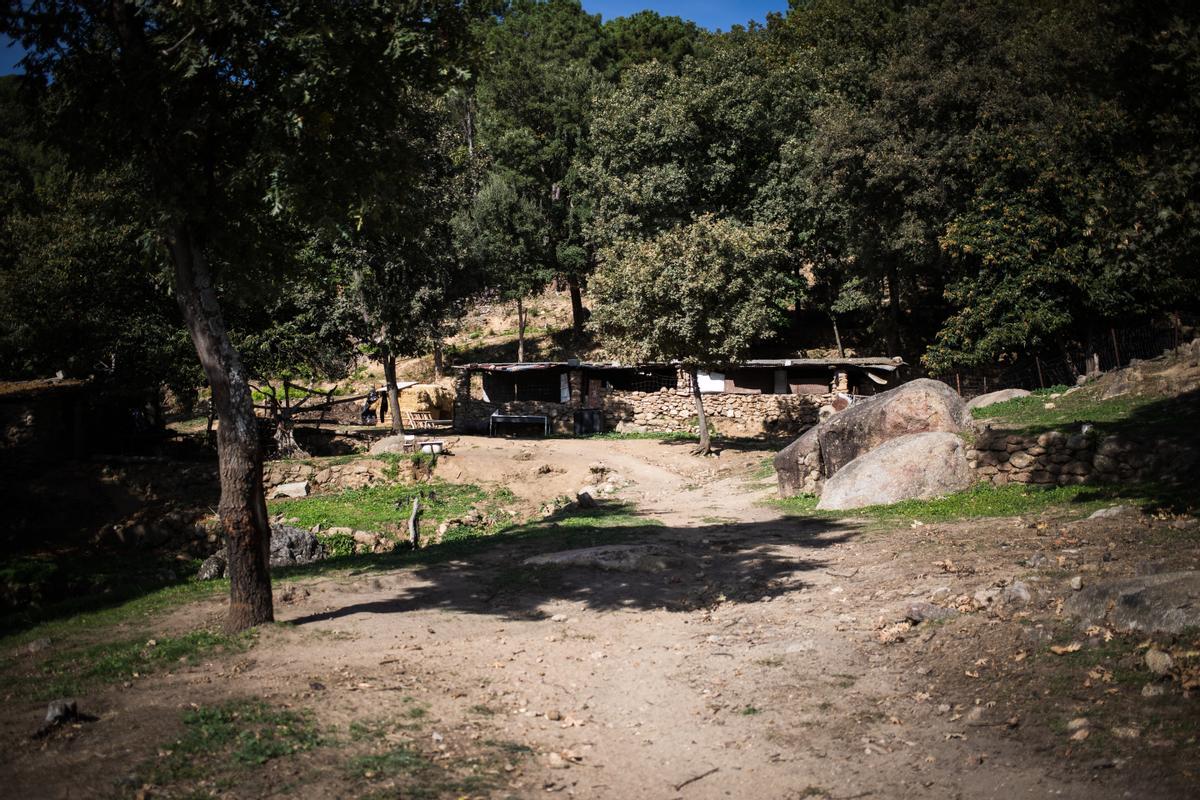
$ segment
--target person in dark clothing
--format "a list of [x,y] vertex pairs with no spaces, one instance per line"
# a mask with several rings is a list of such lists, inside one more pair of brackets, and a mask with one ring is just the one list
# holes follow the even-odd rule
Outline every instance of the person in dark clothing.
[[385,423],[385,419],[389,408],[389,396],[386,386],[384,390],[385,391],[381,392],[378,416],[378,421],[381,425]]
[[361,424],[365,426],[376,424],[376,414],[374,408],[375,403],[378,401],[378,393],[374,387],[371,387],[366,397],[364,405],[361,412]]

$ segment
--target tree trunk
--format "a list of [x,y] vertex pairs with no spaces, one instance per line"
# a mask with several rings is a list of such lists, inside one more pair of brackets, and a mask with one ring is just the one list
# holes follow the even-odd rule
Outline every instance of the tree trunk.
[[698,455],[707,455],[711,453],[711,445],[708,425],[701,392],[698,381],[698,369],[692,366],[690,373],[692,388],[692,393],[697,412],[699,432],[699,441],[694,453]]
[[385,387],[387,395],[389,410],[391,414],[391,429],[394,434],[403,434],[403,428],[399,405],[399,392],[397,387],[396,364],[396,357],[389,352],[383,355],[383,367],[385,379]]
[[439,380],[443,378],[445,373],[444,364],[444,344],[439,332],[434,334],[433,345],[433,367],[435,380]]
[[572,272],[567,274],[567,281],[571,299],[573,331],[576,337],[582,337],[585,320],[585,310],[582,301],[580,280],[577,274]]
[[516,302],[517,306],[518,326],[518,342],[517,361],[520,363],[525,361],[525,338],[526,318],[523,299],[518,298]]
[[899,355],[902,348],[901,333],[901,315],[899,277],[899,270],[894,258],[889,258],[887,277],[889,304],[888,346],[890,351],[887,355],[893,357]]
[[213,409],[219,421],[217,436],[221,490],[218,513],[225,534],[230,582],[230,604],[225,628],[232,633],[273,620],[273,602],[269,570],[270,529],[262,481],[262,458],[248,377],[226,331],[216,292],[202,247],[189,226],[183,223],[170,229],[167,241],[173,263],[177,301],[211,388]]
[[845,352],[840,335],[836,314],[831,313],[830,316],[831,323],[839,358],[845,358]]

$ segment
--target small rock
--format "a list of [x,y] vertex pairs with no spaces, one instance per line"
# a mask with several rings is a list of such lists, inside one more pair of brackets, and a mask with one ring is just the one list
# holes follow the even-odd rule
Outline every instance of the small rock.
[[1037,552],[1030,556],[1026,561],[1027,566],[1034,568],[1039,568],[1044,567],[1050,563],[1050,559],[1045,553]]
[[46,726],[53,726],[75,721],[78,717],[77,701],[73,699],[60,699],[51,702],[48,706],[46,716],[44,721]]
[[36,654],[49,648],[52,643],[52,639],[43,637],[32,641],[27,644],[24,649],[27,654]]
[[1081,590],[1083,585],[1081,576],[1073,576],[1070,581],[1070,586],[1073,590],[1077,591]]
[[1163,696],[1166,691],[1162,685],[1158,684],[1145,684],[1141,691],[1141,695],[1146,698],[1159,697]]
[[975,593],[973,597],[974,604],[979,608],[986,608],[992,605],[1000,595],[1001,589],[994,587],[990,587],[979,590]]
[[1090,723],[1089,719],[1085,717],[1080,717],[1071,720],[1068,724],[1067,727],[1068,732],[1075,732],[1089,727]]
[[212,580],[221,578],[225,576],[227,561],[223,550],[208,557],[202,564],[197,573],[196,578],[202,581]]
[[551,622],[564,622],[567,620],[567,616],[563,614],[559,613],[553,615],[550,619]]
[[594,486],[589,485],[583,487],[577,492],[576,499],[580,508],[589,509],[597,506],[596,498],[599,494],[599,490]]
[[936,601],[946,599],[950,597],[953,591],[949,587],[943,586],[942,587],[938,587],[933,590],[930,595],[931,600]]
[[1053,402],[1044,403],[1044,409],[1048,410],[1052,410],[1056,408],[1056,404]]
[[300,498],[307,497],[309,493],[309,483],[305,481],[286,483],[278,485],[271,493],[271,498]]
[[1003,590],[1003,599],[1006,604],[1015,605],[1026,605],[1031,601],[1032,595],[1026,583],[1019,580],[1015,580]]
[[560,721],[562,718],[561,712],[555,709],[546,712],[546,719],[553,721]]
[[1100,509],[1092,513],[1088,518],[1089,520],[1094,519],[1101,519],[1114,518],[1137,513],[1136,509],[1127,505],[1119,505]]
[[975,706],[965,715],[965,724],[977,727],[989,724],[986,718],[986,709],[982,706]]
[[915,623],[930,621],[938,621],[950,618],[957,615],[958,611],[926,602],[918,602],[908,605],[905,614],[905,619]]
[[548,756],[548,766],[552,769],[565,769],[569,767],[569,763],[559,754],[555,752],[551,752]]
[[[1073,733],[1070,738],[1073,741],[1082,741],[1087,739],[1090,735],[1090,728],[1082,728]],[[1046,404],[1050,406],[1054,404]]]
[[1148,650],[1145,656],[1145,663],[1149,670],[1154,674],[1161,677],[1169,674],[1174,666],[1173,658],[1167,653],[1157,649],[1152,649]]

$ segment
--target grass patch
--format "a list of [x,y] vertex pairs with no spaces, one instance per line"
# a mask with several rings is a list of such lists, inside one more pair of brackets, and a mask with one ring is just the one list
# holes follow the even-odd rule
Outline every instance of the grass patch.
[[1065,506],[1077,511],[1086,512],[1116,503],[1128,503],[1155,508],[1185,509],[1196,500],[1183,490],[1170,490],[1155,484],[1045,487],[1017,484],[998,486],[981,482],[968,490],[932,500],[910,500],[888,505],[874,506],[843,511],[817,510],[818,497],[810,495],[767,501],[792,516],[835,518],[861,517],[883,522],[915,519],[927,522],[936,522],[975,518],[1016,516],[1040,512],[1049,508]]
[[309,750],[321,744],[322,740],[310,713],[273,708],[260,701],[235,701],[212,707],[201,707],[184,714],[184,734],[171,745],[160,749],[158,759],[142,766],[147,780],[152,785],[161,787],[186,781],[228,779],[237,773],[256,768],[269,761]]
[[94,687],[145,676],[179,664],[192,665],[213,654],[242,652],[252,644],[255,636],[253,631],[231,636],[207,630],[198,630],[174,638],[142,639],[103,643],[80,648],[62,649],[40,663],[36,671],[17,678],[18,692],[34,699],[45,699],[82,694]]
[[[1014,399],[971,411],[975,418],[993,420],[1029,433],[1076,428],[1084,422],[1090,422],[1102,433],[1157,434],[1176,436],[1196,426],[1182,423],[1200,422],[1200,410],[1194,396],[1168,397],[1153,395],[1126,394],[1106,399],[1098,398],[1096,390],[1089,387],[1065,395],[1066,386],[1034,391],[1030,396]],[[1046,403],[1053,403],[1054,409],[1045,408]],[[1054,399],[1051,394],[1061,394]]]
[[435,482],[407,485],[372,486],[344,491],[340,494],[316,495],[304,498],[274,500],[267,505],[271,513],[299,520],[298,527],[310,528],[318,524],[324,528],[339,527],[380,532],[394,531],[406,524],[413,499],[420,496],[423,509],[422,522],[435,524],[464,515],[474,508],[493,506],[503,497],[474,485]]

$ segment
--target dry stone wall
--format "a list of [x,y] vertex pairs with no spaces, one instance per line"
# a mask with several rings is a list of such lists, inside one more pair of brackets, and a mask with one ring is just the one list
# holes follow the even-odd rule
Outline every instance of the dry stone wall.
[[1103,435],[1050,431],[1034,435],[1000,429],[983,428],[976,433],[975,440],[967,453],[968,462],[978,477],[997,485],[1016,483],[1047,485],[1062,485],[1145,481],[1182,473],[1181,468],[1196,461],[1195,452],[1173,440],[1136,441],[1116,435]]
[[[816,423],[820,406],[831,401],[831,395],[795,395],[716,393],[703,395],[706,413],[711,427],[722,434],[740,436],[775,435],[798,435]],[[689,391],[664,389],[654,392],[608,390],[601,401],[606,429],[622,432],[688,432],[696,430],[698,423],[694,400]]]

